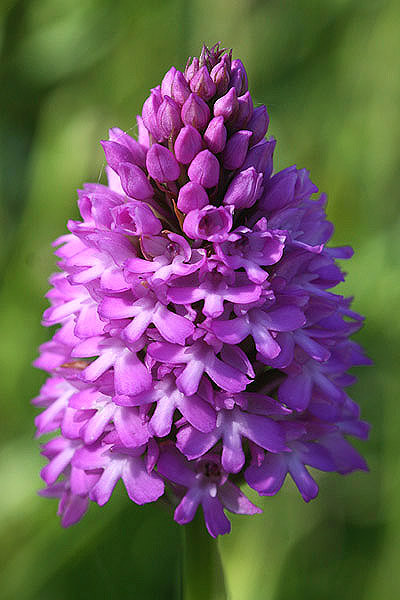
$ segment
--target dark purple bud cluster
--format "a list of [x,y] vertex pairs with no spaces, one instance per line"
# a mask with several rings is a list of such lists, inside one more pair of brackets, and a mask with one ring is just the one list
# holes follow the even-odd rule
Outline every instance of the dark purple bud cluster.
[[117,128],[111,129],[108,140],[102,142],[107,162],[108,185],[88,184],[79,192],[78,204],[83,221],[69,221],[69,233],[56,242],[61,271],[51,277],[50,306],[44,313],[44,325],[61,324],[51,340],[42,346],[36,365],[51,374],[34,403],[45,410],[35,419],[39,435],[60,431],[43,449],[48,462],[41,474],[48,486],[41,494],[60,498],[59,511],[64,527],[77,522],[87,510],[90,500],[102,505],[108,501],[117,482],[121,478],[132,501],[139,504],[157,500],[168,485],[178,524],[190,522],[201,504],[208,532],[214,537],[231,529],[224,510],[248,514],[260,512],[238,487],[245,481],[261,495],[276,494],[289,473],[306,502],[318,495],[318,487],[306,467],[343,473],[367,467],[346,436],[368,437],[368,425],[360,420],[359,409],[344,390],[355,380],[347,369],[368,362],[359,346],[348,338],[362,325],[362,318],[350,309],[350,300],[331,291],[344,277],[335,260],[351,257],[351,249],[327,247],[333,228],[324,214],[325,196],[313,197],[317,190],[305,170],[292,167],[273,173],[274,139],[265,139],[269,122],[266,106],[253,106],[244,65],[217,45],[189,61],[183,74],[173,66],[146,100],[138,124],[138,141]]

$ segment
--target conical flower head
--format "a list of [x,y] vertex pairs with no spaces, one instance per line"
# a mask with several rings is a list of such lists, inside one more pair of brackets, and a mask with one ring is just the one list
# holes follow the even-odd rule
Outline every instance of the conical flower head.
[[350,258],[352,249],[328,247],[333,228],[325,217],[325,196],[315,197],[317,190],[306,170],[292,167],[273,172],[274,139],[265,139],[269,122],[266,106],[254,106],[244,64],[217,45],[188,62],[184,72],[172,67],[144,103],[136,140],[116,127],[110,130],[109,139],[102,142],[107,162],[108,185],[88,184],[77,194],[82,221],[68,221],[69,233],[55,242],[61,271],[51,277],[50,306],[44,313],[44,325],[60,324],[51,341],[44,344],[35,365],[49,372],[49,378],[34,403],[45,410],[35,419],[39,434],[57,433],[43,448],[48,462],[41,474],[48,486],[42,495],[60,498],[59,512],[66,527],[80,519],[91,502],[107,503],[118,480],[122,479],[130,499],[137,505],[158,500],[168,485],[176,498],[175,520],[182,524],[190,521],[201,508],[210,535],[227,533],[231,527],[224,511],[252,514],[260,511],[244,495],[237,484],[245,481],[261,495],[276,494],[289,473],[307,502],[319,491],[306,466],[345,473],[367,466],[347,440],[347,436],[367,437],[368,425],[359,419],[359,409],[344,390],[355,379],[346,372],[351,366],[369,363],[359,346],[349,338],[362,324],[362,318],[350,309],[350,301],[331,291],[344,277],[335,259]]

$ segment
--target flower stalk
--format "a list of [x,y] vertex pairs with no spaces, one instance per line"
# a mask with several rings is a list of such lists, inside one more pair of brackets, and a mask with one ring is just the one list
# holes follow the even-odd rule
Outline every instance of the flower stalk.
[[198,512],[193,521],[182,528],[182,600],[228,600],[222,562],[219,550],[218,540],[210,536],[205,528],[201,514]]

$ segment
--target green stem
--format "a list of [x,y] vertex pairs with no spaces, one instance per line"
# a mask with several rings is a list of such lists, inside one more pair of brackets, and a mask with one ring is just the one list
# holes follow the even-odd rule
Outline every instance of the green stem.
[[192,522],[182,526],[183,534],[182,590],[182,600],[227,600],[228,597],[226,591],[224,574],[217,540],[210,536],[206,528],[200,511],[198,511]]

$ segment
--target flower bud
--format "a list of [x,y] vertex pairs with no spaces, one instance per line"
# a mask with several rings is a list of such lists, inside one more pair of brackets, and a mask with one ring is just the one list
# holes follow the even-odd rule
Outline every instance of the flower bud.
[[145,126],[142,117],[139,115],[136,116],[138,131],[138,141],[144,148],[148,149],[150,145],[149,134],[149,132]]
[[226,52],[221,59],[212,69],[209,75],[216,85],[216,91],[219,97],[225,94],[228,89],[229,84],[230,80],[230,75],[229,58]]
[[124,234],[137,236],[142,235],[156,235],[161,232],[162,226],[160,221],[155,216],[149,206],[142,202],[129,201],[112,209],[112,212],[114,224],[112,228],[116,231]]
[[176,139],[174,147],[175,155],[178,161],[183,164],[189,164],[200,151],[202,147],[202,139],[200,134],[195,128],[190,125],[187,125],[181,129]]
[[273,139],[268,141],[264,140],[251,148],[248,152],[242,168],[243,171],[249,167],[253,166],[257,172],[264,172],[264,178],[267,179],[272,172],[273,166],[273,154],[276,144],[276,140]]
[[246,127],[248,122],[252,116],[253,112],[253,102],[250,94],[251,93],[247,92],[243,95],[238,98],[238,110],[235,116],[234,124],[236,129],[240,129]]
[[248,83],[247,74],[244,66],[240,59],[236,59],[232,61],[231,69],[230,80],[231,85],[235,88],[238,96],[243,95],[247,91],[248,87]]
[[184,221],[183,227],[184,232],[192,239],[202,239],[215,242],[220,242],[225,240],[232,226],[232,217],[231,213],[227,207],[217,207],[209,205],[201,209],[196,209],[189,212]]
[[151,90],[151,93],[144,103],[142,111],[142,116],[143,122],[145,126],[149,132],[156,141],[162,141],[163,137],[158,124],[157,115],[158,110],[162,102],[161,92],[159,87],[158,87]]
[[229,170],[234,170],[241,167],[246,157],[250,138],[252,133],[246,130],[241,130],[232,135],[229,139],[226,145],[223,156],[223,166]]
[[281,171],[273,176],[266,184],[264,193],[260,201],[259,205],[261,209],[268,211],[268,213],[282,208],[285,206],[290,205],[294,198],[298,172],[295,166],[292,166]]
[[216,91],[216,86],[214,82],[211,78],[206,66],[202,66],[193,77],[190,82],[190,87],[191,91],[195,93],[206,101],[210,99],[215,95]]
[[132,157],[132,161],[127,161],[138,165],[144,169],[145,165],[146,147],[145,147],[129,135],[117,127],[115,127],[109,130],[109,141],[116,142],[124,146],[130,151]]
[[236,113],[238,109],[238,103],[237,96],[235,88],[231,88],[227,93],[216,101],[214,105],[214,117],[221,116],[224,118],[225,122],[226,121],[233,118]]
[[257,173],[253,166],[236,175],[230,184],[223,200],[223,203],[227,205],[232,205],[237,209],[250,208],[261,195],[262,191],[263,173]]
[[167,138],[176,136],[182,125],[180,113],[180,109],[176,102],[167,95],[165,95],[162,103],[159,108],[157,113],[158,125],[163,135]]
[[253,114],[250,120],[247,125],[247,129],[253,132],[253,134],[250,140],[250,145],[253,146],[263,139],[268,129],[269,122],[269,118],[265,104],[254,109]]
[[172,86],[177,71],[175,67],[171,67],[167,73],[165,75],[161,83],[161,94],[163,98],[166,96],[172,97]]
[[162,183],[174,181],[180,176],[180,167],[173,154],[165,147],[158,144],[153,144],[147,153],[146,162],[146,166],[149,173],[152,178]]
[[209,150],[215,154],[222,152],[225,146],[227,137],[227,133],[226,129],[224,125],[224,120],[222,116],[218,116],[213,118],[210,122],[204,134],[203,138],[206,143]]
[[208,122],[210,116],[210,112],[209,108],[205,102],[195,94],[192,92],[185,102],[182,108],[181,113],[182,120],[185,125],[191,125],[201,131],[204,129]]
[[186,80],[182,72],[177,70],[175,76],[172,86],[171,92],[171,96],[178,104],[182,106],[189,96],[190,94],[190,89]]
[[195,182],[190,181],[180,189],[177,204],[179,210],[186,214],[195,209],[200,209],[209,204],[208,194],[202,186]]
[[203,44],[199,58],[199,66],[200,68],[205,65],[209,64],[210,59],[212,59],[212,53],[210,49],[204,44]]
[[144,164],[140,164],[140,158],[142,161],[145,156],[144,151],[139,157],[139,161],[137,161],[135,156],[132,153],[126,146],[116,142],[112,141],[100,141],[104,151],[107,163],[114,171],[118,172],[120,164],[126,162],[140,166],[144,166]]
[[193,181],[201,185],[206,188],[210,188],[217,185],[219,178],[220,166],[217,158],[208,150],[202,150],[193,160],[188,169],[188,175],[191,181]]
[[189,83],[193,77],[197,72],[199,69],[199,59],[195,56],[190,64],[188,60],[188,62],[184,73],[186,81]]
[[121,181],[121,185],[127,196],[140,200],[144,200],[153,196],[153,188],[143,171],[137,166],[130,163],[121,163],[119,166],[119,174]]

